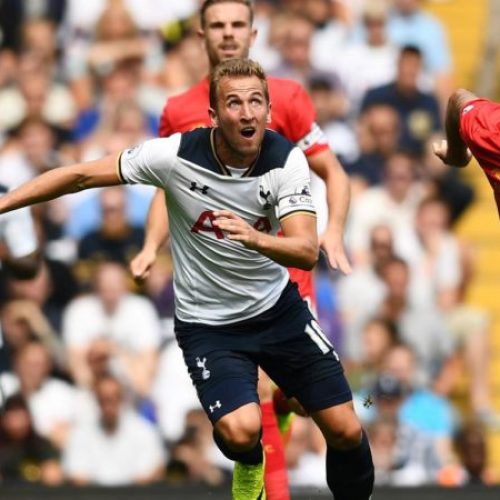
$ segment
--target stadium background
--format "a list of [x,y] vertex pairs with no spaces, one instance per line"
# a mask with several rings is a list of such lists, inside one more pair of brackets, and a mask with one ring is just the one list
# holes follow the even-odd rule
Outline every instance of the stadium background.
[[[498,299],[500,292],[500,262],[498,251],[500,236],[497,213],[489,185],[477,165],[472,165],[461,173],[463,177],[475,190],[475,200],[460,219],[455,229],[458,236],[467,240],[473,245],[476,260],[474,278],[467,290],[466,303],[488,310],[491,320],[490,338],[491,342],[489,377],[494,409],[500,412],[500,306]],[[495,0],[428,0],[423,2],[424,8],[439,19],[447,32],[453,58],[454,85],[485,93],[494,98],[499,94],[495,85],[495,79],[498,74],[497,69],[496,45],[498,35],[495,22],[498,18],[499,2]],[[153,498],[163,496],[167,498],[205,498],[224,498],[224,493],[189,486],[184,490],[172,489],[168,486],[155,486],[143,491],[135,489],[102,492],[102,497],[139,498]],[[455,499],[464,498],[498,498],[499,491],[493,488],[489,490],[481,489],[449,491],[423,488],[419,490],[380,489],[377,498],[444,498],[453,495]],[[61,489],[58,493],[43,489],[35,490],[30,488],[26,490],[26,498],[66,498],[70,495],[83,498],[101,498],[101,490],[83,489],[79,493],[69,489]],[[500,432],[494,428],[486,428],[490,467],[496,474],[496,479],[500,479]],[[453,401],[466,415],[470,410],[468,403],[469,380],[467,373],[463,373],[458,388],[453,391]],[[2,496],[20,498],[23,490],[15,486],[4,485]],[[299,494],[293,498],[323,498],[314,492]]]

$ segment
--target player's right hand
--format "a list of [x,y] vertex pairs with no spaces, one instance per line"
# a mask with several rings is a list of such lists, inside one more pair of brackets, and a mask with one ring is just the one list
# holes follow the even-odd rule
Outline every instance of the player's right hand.
[[151,269],[156,259],[157,255],[155,251],[145,248],[143,248],[132,260],[129,267],[132,275],[135,281],[140,284],[144,282],[148,278]]

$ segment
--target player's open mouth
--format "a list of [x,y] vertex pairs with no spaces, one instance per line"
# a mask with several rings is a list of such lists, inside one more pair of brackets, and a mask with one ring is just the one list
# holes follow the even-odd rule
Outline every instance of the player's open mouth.
[[254,135],[256,131],[255,128],[251,127],[248,127],[241,130],[241,135],[242,135],[246,138],[252,138]]

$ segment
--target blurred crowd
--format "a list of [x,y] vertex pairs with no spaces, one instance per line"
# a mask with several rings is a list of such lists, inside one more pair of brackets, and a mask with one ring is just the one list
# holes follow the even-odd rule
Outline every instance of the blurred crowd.
[[[488,385],[489,319],[487,313],[463,302],[474,273],[474,254],[469,243],[458,238],[453,228],[473,200],[473,190],[432,154],[430,145],[440,133],[445,102],[452,88],[453,65],[445,31],[439,21],[425,12],[425,0],[256,0],[255,7],[256,42],[251,54],[270,75],[298,80],[309,92],[316,108],[318,122],[351,179],[352,202],[345,236],[354,272],[346,277],[332,272],[323,262],[317,268],[317,312],[320,324],[337,346],[355,394],[356,407],[369,433],[378,483],[392,485],[439,484],[449,486],[500,481],[500,475],[489,469],[485,432],[500,421],[492,409]],[[145,484],[158,481],[222,484],[230,479],[231,465],[214,446],[210,425],[198,403],[173,334],[173,295],[171,262],[167,246],[143,287],[133,283],[126,266],[142,246],[145,219],[152,193],[151,188],[123,186],[84,192],[32,208],[44,265],[34,280],[22,281],[0,271],[1,320],[4,344],[0,352],[0,378],[3,408],[0,415],[0,480],[104,485]],[[120,151],[155,135],[165,101],[203,79],[209,67],[198,37],[198,0],[4,0],[0,2],[0,183],[12,187],[50,169]],[[296,416],[286,450],[291,485],[324,486],[324,444],[311,420]],[[321,232],[325,225],[326,201],[321,180],[312,179]],[[468,400],[453,404],[467,372]]]

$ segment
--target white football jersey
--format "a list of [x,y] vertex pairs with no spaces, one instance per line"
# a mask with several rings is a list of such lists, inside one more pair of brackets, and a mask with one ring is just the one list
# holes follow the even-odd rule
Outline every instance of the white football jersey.
[[214,225],[214,211],[223,209],[231,211],[260,231],[276,234],[280,227],[280,220],[297,213],[315,214],[309,187],[309,169],[307,161],[302,151],[277,133],[266,130],[258,160],[240,177],[232,177],[228,168],[217,156],[214,145],[214,129],[200,128],[184,134],[175,134],[167,138],[154,139],[121,153],[118,165],[120,177],[124,182],[150,184],[163,189],[166,193],[174,268],[174,281],[177,317],[182,321],[211,324],[228,324],[254,317],[273,306],[277,301],[289,278],[287,269],[254,250],[247,249],[243,244],[227,239],[222,231]]

